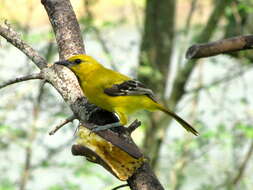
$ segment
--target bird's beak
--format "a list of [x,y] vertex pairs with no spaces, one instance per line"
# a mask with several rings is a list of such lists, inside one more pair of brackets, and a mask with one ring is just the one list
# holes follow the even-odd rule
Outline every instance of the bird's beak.
[[66,66],[67,66],[67,67],[71,65],[71,62],[66,60],[61,60],[63,61],[58,61],[53,64],[61,65]]

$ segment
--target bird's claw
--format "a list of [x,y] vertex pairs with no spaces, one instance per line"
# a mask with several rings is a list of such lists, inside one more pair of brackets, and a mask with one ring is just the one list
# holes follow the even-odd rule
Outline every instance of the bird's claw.
[[98,125],[94,126],[91,130],[91,134],[93,132],[103,131],[104,130],[111,129],[112,128],[121,126],[121,123],[119,122],[114,122],[116,123],[112,123],[104,125]]

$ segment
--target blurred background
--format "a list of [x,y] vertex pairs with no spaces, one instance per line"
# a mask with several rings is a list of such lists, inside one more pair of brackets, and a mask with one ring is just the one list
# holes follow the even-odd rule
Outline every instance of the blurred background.
[[[195,43],[201,43],[246,34],[252,34],[253,0],[159,0],[71,0],[72,4],[77,15],[84,39],[87,53],[93,56],[104,65],[140,80],[153,90],[160,102],[166,105],[192,124],[199,131],[200,136],[196,137],[186,131],[164,114],[140,112],[132,116],[132,120],[139,118],[143,125],[134,132],[133,137],[150,161],[153,168],[165,189],[176,190],[197,190],[238,189],[251,190],[253,186],[253,97],[253,76],[252,65],[253,55],[251,51],[238,52],[228,55],[224,55],[191,61],[185,59],[185,54],[188,47]],[[71,110],[63,101],[61,97],[51,86],[40,81],[29,81],[9,86],[0,90],[0,190],[28,190],[32,189],[45,190],[80,189],[108,190],[122,183],[98,165],[93,164],[80,157],[74,157],[71,153],[71,146],[75,141],[75,132],[78,122],[70,124],[51,137],[47,133],[56,125],[71,114]],[[5,19],[20,33],[21,38],[30,44],[51,63],[58,60],[57,48],[51,26],[43,6],[36,0],[1,0],[0,9],[0,18],[2,23]],[[28,58],[0,37],[0,82],[26,74],[39,71]]]

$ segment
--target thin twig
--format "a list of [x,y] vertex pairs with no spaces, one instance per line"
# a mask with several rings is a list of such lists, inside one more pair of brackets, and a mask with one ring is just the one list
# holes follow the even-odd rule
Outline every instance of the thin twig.
[[253,141],[252,141],[248,150],[243,161],[238,170],[238,172],[234,179],[233,178],[232,184],[234,185],[238,184],[238,183],[242,177],[244,173],[246,168],[247,168],[247,164],[248,164],[253,153]]
[[129,133],[130,134],[141,125],[141,121],[138,121],[137,119],[129,125],[127,129],[127,130]]
[[49,135],[53,135],[61,128],[68,123],[73,121],[73,120],[77,118],[75,117],[77,116],[73,115],[69,117],[53,128],[54,129],[50,131],[49,134]]
[[5,21],[5,23],[4,24],[0,24],[0,35],[3,37],[10,43],[20,50],[25,54],[41,69],[47,66],[47,62],[44,58],[39,55],[37,51],[36,51],[30,46],[22,40],[21,39],[18,33],[12,29],[10,25]]
[[114,190],[121,189],[119,188],[130,186],[127,184],[122,184],[124,185],[120,185],[112,189],[113,190]]
[[43,79],[43,77],[41,73],[33,73],[35,74],[31,74],[26,76],[19,77],[14,79],[11,79],[7,81],[0,85],[0,89],[15,83],[17,83],[29,80],[39,79]]

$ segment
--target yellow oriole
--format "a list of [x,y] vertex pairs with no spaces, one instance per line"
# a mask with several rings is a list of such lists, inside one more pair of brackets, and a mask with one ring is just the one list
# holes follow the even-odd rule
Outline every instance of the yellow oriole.
[[[195,135],[198,135],[198,132],[189,124],[177,115],[157,102],[154,97],[152,90],[148,89],[140,82],[136,80],[130,78],[118,72],[108,69],[104,67],[93,58],[83,54],[73,56],[66,60],[57,62],[54,64],[62,65],[66,66],[72,70],[77,77],[80,85],[85,95],[90,102],[108,111],[116,113],[118,115],[121,125],[126,125],[128,120],[128,115],[134,112],[142,109],[152,111],[159,110],[171,116],[181,124],[186,130],[191,132]],[[98,128],[98,130],[106,129],[111,127],[120,126],[116,123],[104,128]]]

